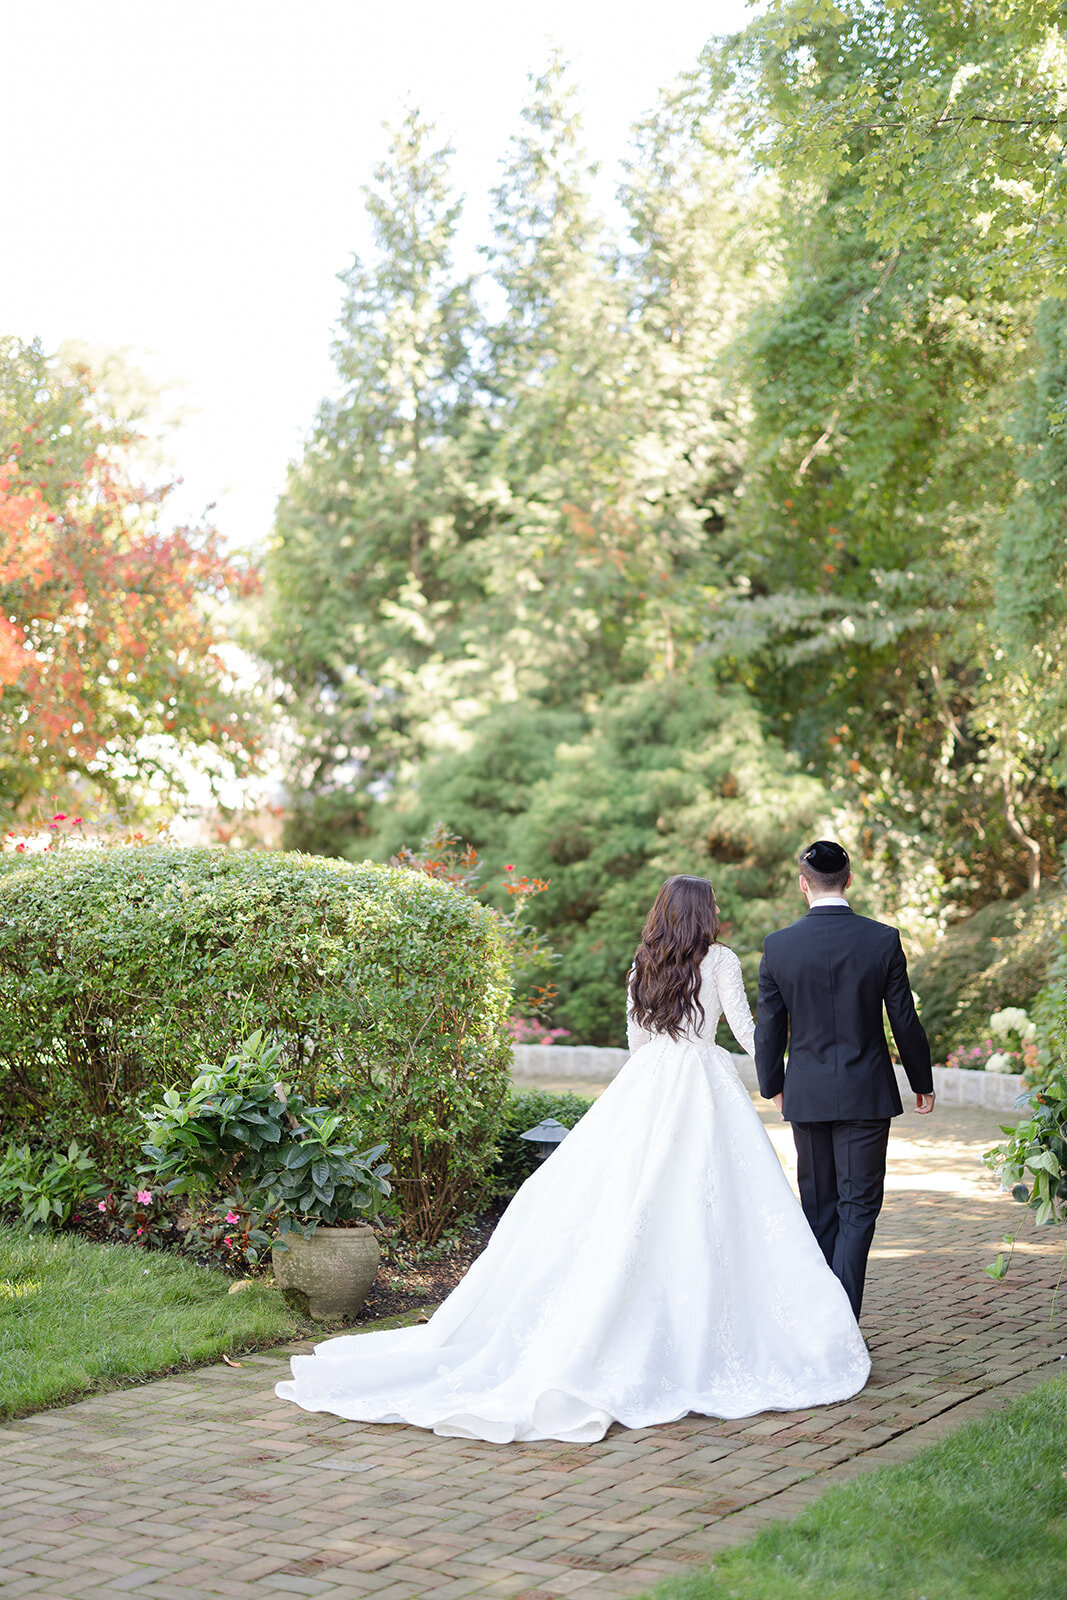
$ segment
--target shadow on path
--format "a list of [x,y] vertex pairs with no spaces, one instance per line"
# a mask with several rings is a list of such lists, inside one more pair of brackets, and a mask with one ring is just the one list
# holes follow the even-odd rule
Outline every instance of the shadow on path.
[[[295,1595],[388,1600],[458,1600],[467,1595],[542,1600],[575,1593],[606,1600],[638,1594],[665,1577],[680,1574],[769,1520],[791,1515],[830,1483],[870,1466],[909,1457],[962,1420],[984,1412],[1067,1367],[1067,1285],[1054,1328],[1048,1314],[1064,1246],[1054,1230],[1034,1231],[1025,1212],[1000,1191],[981,1165],[981,1152],[998,1138],[996,1113],[955,1108],[920,1122],[907,1116],[894,1126],[886,1204],[872,1256],[863,1324],[874,1357],[871,1381],[857,1399],[825,1409],[723,1423],[695,1417],[649,1431],[614,1429],[600,1445],[490,1445],[436,1438],[412,1428],[357,1425],[300,1412],[272,1395],[286,1362],[277,1351],[89,1400],[0,1427],[0,1477],[4,1483],[0,1588],[55,1599],[139,1595],[165,1600],[221,1596],[266,1600]],[[998,1283],[981,1272],[1008,1230],[1020,1235],[1009,1275]],[[767,1127],[788,1166],[788,1131],[769,1113]]]

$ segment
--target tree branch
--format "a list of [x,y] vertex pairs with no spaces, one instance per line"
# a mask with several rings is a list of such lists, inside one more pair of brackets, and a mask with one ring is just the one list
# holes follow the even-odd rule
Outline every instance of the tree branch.
[[1010,831],[1025,847],[1029,855],[1029,890],[1035,893],[1039,890],[1041,883],[1041,852],[1039,843],[1025,832],[1016,813],[1009,765],[1005,765],[1001,777],[1004,800],[1004,812]]

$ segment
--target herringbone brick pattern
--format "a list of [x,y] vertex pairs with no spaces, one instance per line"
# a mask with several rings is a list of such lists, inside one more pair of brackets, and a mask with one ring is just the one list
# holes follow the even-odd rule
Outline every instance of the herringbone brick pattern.
[[[615,1431],[595,1447],[554,1444],[500,1447],[436,1438],[411,1428],[367,1427],[303,1413],[273,1398],[285,1361],[278,1351],[90,1400],[0,1428],[3,1593],[73,1600],[142,1595],[157,1600],[278,1600],[295,1595],[344,1600],[459,1600],[466,1596],[543,1600],[574,1594],[605,1600],[637,1595],[664,1577],[682,1573],[768,1520],[790,1515],[828,1484],[870,1465],[906,1457],[950,1427],[1063,1367],[1067,1349],[1067,1297],[1052,1328],[1048,1317],[1062,1246],[1051,1230],[1035,1234],[1023,1212],[994,1188],[976,1158],[997,1133],[990,1113],[962,1111],[925,1122],[902,1121],[894,1141],[889,1192],[872,1264],[864,1321],[875,1364],[870,1385],[856,1400],[827,1409],[724,1423],[697,1417],[652,1430]],[[1007,1280],[995,1283],[981,1272],[1006,1228],[1018,1228],[1020,1240]]]

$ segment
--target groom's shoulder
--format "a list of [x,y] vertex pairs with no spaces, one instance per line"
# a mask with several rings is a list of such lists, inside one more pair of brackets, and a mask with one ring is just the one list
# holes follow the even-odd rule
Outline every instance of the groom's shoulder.
[[804,926],[806,918],[802,916],[796,921],[782,928],[771,931],[764,937],[764,950],[768,951],[778,947],[784,947],[798,937],[804,937]]
[[[894,926],[853,912],[845,917],[833,917],[831,924],[853,941],[860,939],[872,943],[891,943],[899,939],[899,930]],[[764,940],[764,951],[783,949],[794,943],[802,942],[810,937],[812,917],[832,917],[830,912],[816,912],[806,914],[787,926],[768,933]]]
[[883,922],[879,920],[854,914],[854,922],[861,925],[868,937],[875,938],[887,942],[899,940],[900,936],[899,931],[894,925]]

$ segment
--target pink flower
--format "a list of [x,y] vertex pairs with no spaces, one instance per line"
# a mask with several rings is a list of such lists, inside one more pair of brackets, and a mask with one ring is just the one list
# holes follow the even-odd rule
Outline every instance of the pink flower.
[[505,872],[510,872],[514,870],[514,864],[507,864],[504,868]]
[[238,1215],[232,1211],[228,1211],[225,1220],[229,1224],[239,1223],[240,1219]]
[[224,1236],[223,1243],[229,1248],[232,1244],[232,1239],[228,1236]]
[[142,1227],[138,1227],[135,1234],[140,1235],[144,1232]]
[[137,1202],[143,1204],[149,1204],[152,1200],[152,1193],[148,1190],[137,1190]]
[[21,842],[16,845],[16,853],[23,853],[26,848],[25,842]]
[[57,823],[67,820],[67,814],[61,813],[55,814],[52,820]]
[[106,1211],[107,1207],[107,1200],[102,1200],[97,1204],[97,1209],[102,1212]]

